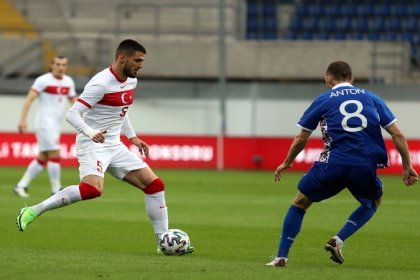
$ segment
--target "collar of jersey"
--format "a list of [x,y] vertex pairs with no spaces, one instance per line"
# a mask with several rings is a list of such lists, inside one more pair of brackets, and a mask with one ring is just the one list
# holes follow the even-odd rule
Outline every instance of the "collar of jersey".
[[332,89],[335,89],[341,87],[353,87],[350,83],[344,82],[345,83],[340,83],[334,86]]

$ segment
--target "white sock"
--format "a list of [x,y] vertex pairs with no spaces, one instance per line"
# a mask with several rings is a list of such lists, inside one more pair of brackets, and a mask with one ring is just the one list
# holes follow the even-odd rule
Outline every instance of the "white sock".
[[72,185],[65,188],[38,204],[30,207],[40,216],[45,211],[63,207],[79,201],[82,199],[80,194],[79,185]]
[[60,175],[61,177],[61,167],[60,163],[52,161],[49,161],[47,165],[47,168],[50,180],[51,186],[51,192],[54,193],[58,192],[61,188]]
[[23,176],[17,184],[17,187],[20,188],[24,188],[28,186],[32,179],[36,177],[43,168],[43,165],[40,164],[37,159],[35,159],[31,161],[31,162],[28,166]]
[[166,205],[164,191],[163,191],[152,194],[145,194],[145,201],[146,211],[152,224],[155,233],[157,237],[161,235],[164,231],[168,230],[168,211]]

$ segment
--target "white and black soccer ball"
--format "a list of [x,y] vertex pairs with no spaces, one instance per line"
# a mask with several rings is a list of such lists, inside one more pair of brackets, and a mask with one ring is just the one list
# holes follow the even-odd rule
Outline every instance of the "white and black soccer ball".
[[170,229],[161,234],[159,241],[159,245],[161,250],[163,254],[168,255],[181,255],[185,253],[188,249],[190,245],[190,239],[187,233],[179,229]]

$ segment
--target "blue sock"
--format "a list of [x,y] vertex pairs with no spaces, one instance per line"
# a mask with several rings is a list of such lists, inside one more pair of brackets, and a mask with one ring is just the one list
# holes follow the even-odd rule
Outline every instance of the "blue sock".
[[346,223],[337,235],[343,241],[349,237],[362,227],[365,223],[369,221],[375,213],[377,208],[374,206],[368,207],[362,204],[362,205],[357,208],[350,216]]
[[301,227],[305,212],[306,211],[294,205],[291,205],[284,219],[283,224],[282,235],[281,235],[279,247],[277,257],[283,257],[287,258],[290,249],[295,239],[301,228]]

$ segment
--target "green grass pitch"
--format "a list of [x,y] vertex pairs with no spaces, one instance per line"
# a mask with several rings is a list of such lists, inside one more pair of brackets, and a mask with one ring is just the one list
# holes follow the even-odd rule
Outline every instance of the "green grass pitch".
[[[26,232],[18,232],[14,222],[19,209],[26,203],[30,205],[40,201],[48,196],[50,189],[45,170],[30,185],[30,199],[24,200],[13,194],[12,188],[23,172],[24,168],[0,168],[0,279],[220,279],[420,279],[420,186],[405,188],[400,177],[382,176],[385,187],[383,203],[372,220],[354,236],[347,240],[344,249],[345,263],[341,265],[333,263],[323,248],[326,241],[337,232],[353,209],[358,205],[348,192],[344,191],[332,199],[313,205],[306,215],[301,231],[289,256],[288,268],[273,268],[263,266],[277,251],[279,234],[283,217],[296,193],[296,186],[301,174],[289,172],[284,174],[282,183],[274,183],[272,172],[240,171],[154,170],[167,184],[166,195],[170,219],[170,228],[180,228],[188,233],[197,251],[191,255],[170,257],[156,254],[153,232],[145,212],[143,193],[109,176],[106,177],[104,194],[99,199],[83,202],[46,213],[29,226]],[[78,180],[78,170],[74,168],[63,169],[62,179],[63,185],[75,184]]]

